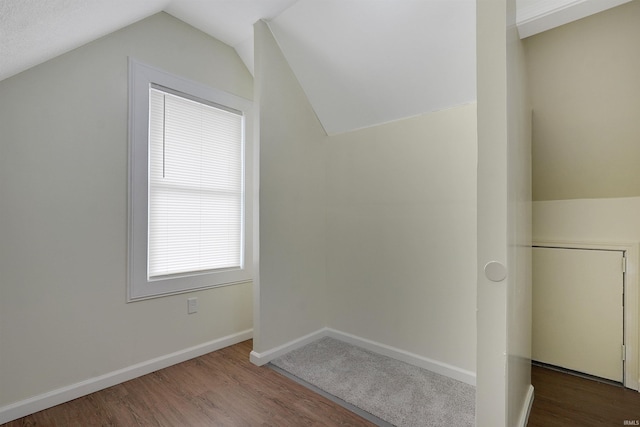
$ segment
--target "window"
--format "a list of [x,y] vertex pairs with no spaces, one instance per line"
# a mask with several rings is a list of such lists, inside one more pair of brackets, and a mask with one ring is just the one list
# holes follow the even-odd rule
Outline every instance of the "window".
[[246,132],[250,118],[251,101],[180,78],[130,59],[130,107],[129,276],[128,297],[129,301],[243,282],[251,280],[251,165]]

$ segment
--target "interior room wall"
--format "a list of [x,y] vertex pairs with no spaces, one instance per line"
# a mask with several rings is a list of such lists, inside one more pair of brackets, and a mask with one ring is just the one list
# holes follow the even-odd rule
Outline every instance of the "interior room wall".
[[527,70],[533,106],[533,201],[612,198],[640,196],[640,169],[637,164],[640,154],[639,134],[640,130],[640,85],[637,77],[640,70],[640,50],[637,45],[640,35],[640,2],[634,1],[583,19],[525,39]]
[[640,86],[637,76],[640,71],[640,51],[636,43],[640,38],[640,2],[634,1],[529,38],[525,40],[527,66],[534,113],[533,128],[533,240],[552,240],[594,242],[639,242],[638,221],[640,214],[640,169],[637,164],[640,157]]
[[[478,31],[478,221],[477,322],[478,326],[476,408],[476,426],[525,426],[528,412],[533,396],[530,374],[531,301],[531,257],[530,252],[531,232],[530,105],[527,99],[527,85],[523,50],[515,26],[515,0],[499,1],[478,1]],[[493,262],[504,265],[504,274],[491,275],[485,272],[485,266]]]
[[260,109],[260,267],[256,314],[255,353],[265,353],[327,327],[451,366],[473,376],[475,372],[476,154],[476,110],[473,104],[328,137],[323,130],[269,28],[263,21],[253,28],[256,39],[256,100]]
[[[637,163],[640,156],[640,84],[637,77],[640,70],[640,51],[637,45],[640,38],[640,2],[633,1],[524,40],[533,108],[533,242],[553,241],[598,244],[626,244],[640,242],[640,170]],[[626,317],[625,339],[633,361],[637,337],[629,336],[637,328],[638,320]],[[635,303],[630,302],[624,316],[633,316]],[[632,375],[638,368],[627,365],[627,374]],[[631,298],[633,288],[627,288],[627,298]],[[631,269],[628,281],[636,273]]]
[[626,197],[620,198],[581,199],[538,201],[533,204],[533,227],[535,231],[535,239],[542,241],[555,240],[570,242],[583,242],[606,243],[622,242],[627,243],[640,241],[640,197]]
[[[162,12],[8,79],[0,82],[0,243],[0,408],[163,356],[228,337],[250,336],[252,325],[252,284],[246,284],[219,288],[126,304],[127,254],[128,55],[181,76],[251,99],[254,81],[233,49]],[[187,315],[187,297],[198,296],[199,312]]]
[[259,21],[254,26],[255,50],[256,102],[259,108],[260,150],[260,224],[259,239],[260,253],[259,294],[256,301],[256,330],[253,351],[261,353],[318,330],[326,326],[326,259],[328,248],[326,241],[326,135],[266,23]]
[[507,425],[525,426],[534,392],[531,383],[532,290],[532,253],[531,249],[532,231],[532,120],[530,94],[528,84],[524,46],[520,39],[514,24],[516,19],[516,1],[510,0],[507,4],[507,98],[508,159],[507,163],[508,203],[508,260],[510,280],[507,295],[507,355],[508,359],[507,382]]
[[327,258],[328,324],[331,328],[438,361],[475,373],[476,311],[476,105],[463,106],[334,136],[328,141],[327,186]]

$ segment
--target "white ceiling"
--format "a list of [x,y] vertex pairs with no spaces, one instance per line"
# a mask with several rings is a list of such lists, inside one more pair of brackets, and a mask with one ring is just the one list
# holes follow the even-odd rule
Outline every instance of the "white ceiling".
[[253,74],[253,24],[260,19],[270,20],[276,17],[286,9],[299,0],[171,0],[164,11],[223,42],[235,48],[237,52]]
[[260,19],[271,19],[298,0],[0,0],[0,81],[36,65],[163,10],[233,47],[251,42],[253,37],[253,23]]
[[[411,116],[472,101],[475,97],[475,0],[0,0],[0,80],[4,79],[163,10],[235,48],[249,69],[253,72],[253,23],[261,18],[267,20],[317,114],[328,133],[336,133]],[[531,22],[536,24],[534,31],[581,17],[603,7],[611,7],[630,0],[519,0],[519,31],[531,31]]]
[[476,99],[475,0],[412,0],[392,1],[300,0],[269,23],[270,27],[328,134],[334,134],[472,102]]
[[0,80],[4,79],[57,56],[160,11],[168,4],[168,0],[144,0],[140,1],[120,0],[0,0]]

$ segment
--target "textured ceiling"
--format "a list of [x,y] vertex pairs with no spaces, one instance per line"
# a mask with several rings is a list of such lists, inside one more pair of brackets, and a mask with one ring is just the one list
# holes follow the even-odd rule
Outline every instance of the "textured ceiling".
[[144,0],[140,1],[120,0],[0,0],[0,80],[4,79],[98,38],[162,10],[168,4],[168,0]]
[[273,18],[298,0],[0,0],[0,80],[4,79],[133,23],[163,10],[233,47],[237,47],[242,58],[252,68],[253,24],[256,20]]

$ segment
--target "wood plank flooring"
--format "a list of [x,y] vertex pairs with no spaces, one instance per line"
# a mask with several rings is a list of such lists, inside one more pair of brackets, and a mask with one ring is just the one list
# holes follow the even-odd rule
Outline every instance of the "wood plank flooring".
[[537,366],[532,366],[532,381],[535,391],[535,397],[527,427],[564,427],[568,426],[597,427],[635,425],[640,422],[640,392],[568,374]]
[[[374,426],[370,422],[266,367],[256,367],[248,361],[253,342],[247,341],[112,387],[2,425],[2,427],[35,426],[172,426]],[[592,427],[633,425],[640,420],[640,393],[626,389],[536,366],[532,366],[532,382],[535,388],[535,398],[527,427],[560,427],[571,426]]]
[[5,424],[1,427],[36,426],[128,426],[350,426],[374,426],[370,422],[266,367],[257,367],[249,362],[249,354],[252,348],[252,341],[241,343],[109,388]]

